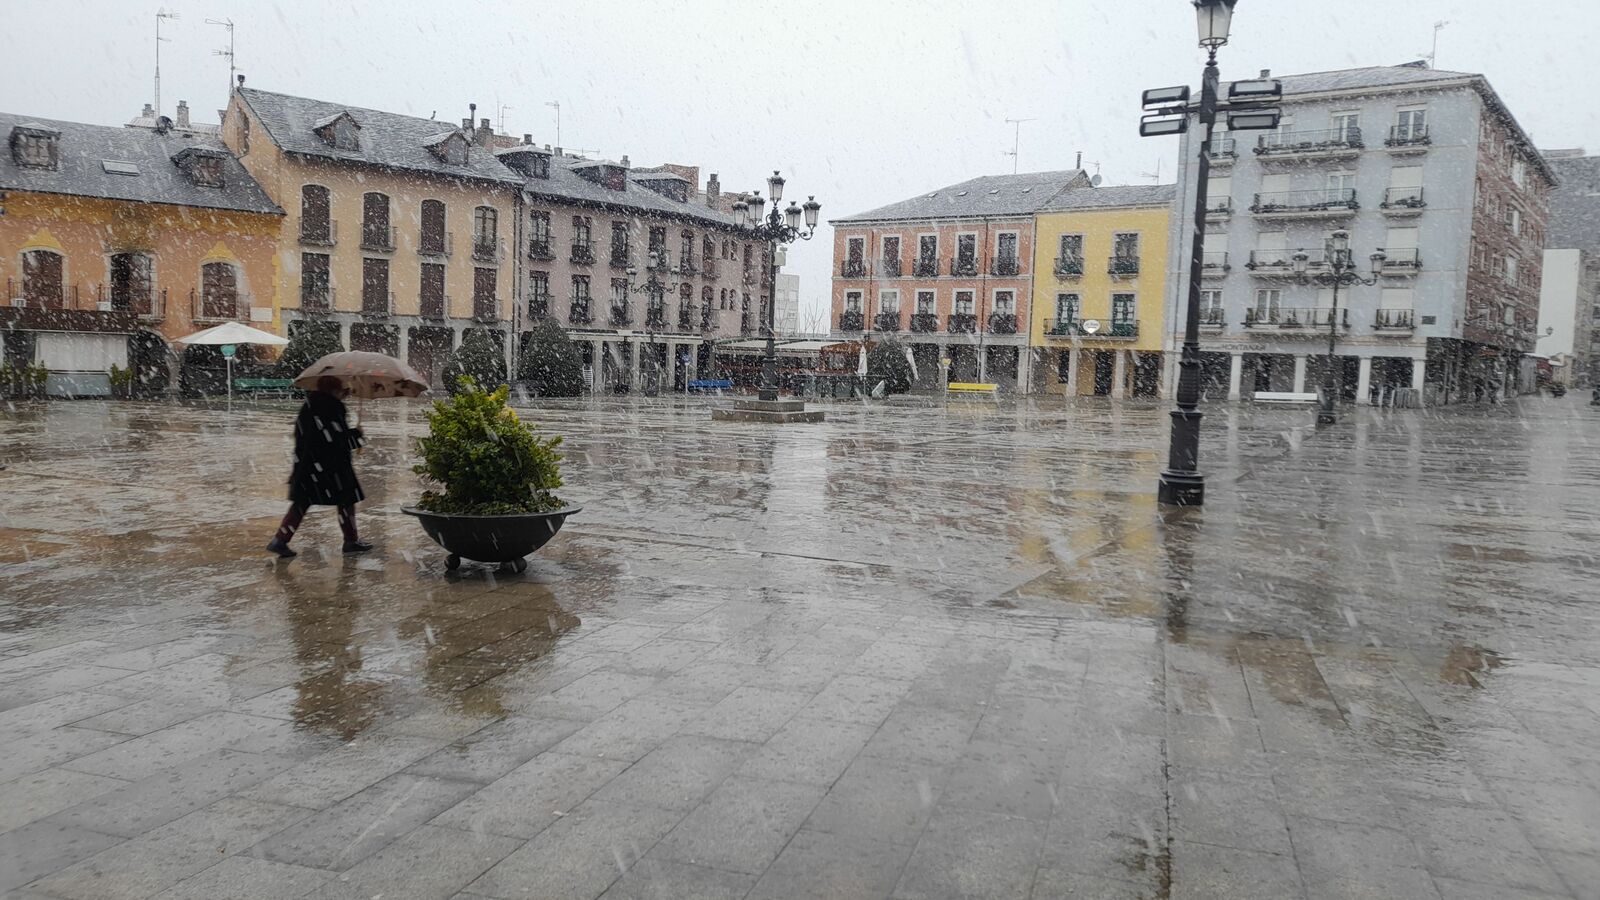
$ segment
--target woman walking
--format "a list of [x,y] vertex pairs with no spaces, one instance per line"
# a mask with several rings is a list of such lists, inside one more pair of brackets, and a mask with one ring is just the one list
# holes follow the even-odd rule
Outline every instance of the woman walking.
[[352,465],[352,451],[361,445],[362,429],[349,427],[342,398],[350,394],[338,376],[324,376],[317,379],[315,390],[309,392],[296,420],[294,462],[289,484],[291,506],[267,549],[282,558],[291,558],[298,554],[288,546],[308,508],[314,505],[337,506],[339,523],[344,537],[343,554],[367,552],[373,546],[359,539],[354,517],[354,505],[364,497]]

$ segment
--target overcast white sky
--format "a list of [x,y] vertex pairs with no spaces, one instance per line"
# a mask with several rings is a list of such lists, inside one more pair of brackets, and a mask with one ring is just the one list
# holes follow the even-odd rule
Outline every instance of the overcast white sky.
[[[1141,89],[1197,81],[1200,62],[1188,0],[1091,0],[980,2],[855,0],[776,3],[733,0],[640,3],[465,0],[358,3],[321,0],[166,0],[182,17],[162,28],[163,106],[187,99],[202,122],[224,103],[228,61],[211,53],[226,44],[226,31],[203,20],[230,18],[237,24],[237,61],[251,86],[459,122],[472,101],[511,131],[555,143],[553,99],[562,103],[562,144],[645,165],[667,161],[698,165],[731,188],[759,186],[773,167],[783,170],[791,194],[816,194],[825,219],[861,211],[973,176],[1011,171],[1012,118],[1023,118],[1020,163],[1023,171],[1069,168],[1077,152],[1111,184],[1149,182],[1159,163],[1162,181],[1172,181],[1178,140],[1137,137],[1138,99]],[[1590,94],[1600,79],[1600,6],[1573,0],[1243,0],[1237,8],[1233,39],[1220,55],[1225,79],[1271,68],[1278,74],[1404,62],[1427,54],[1436,20],[1449,20],[1439,40],[1438,68],[1484,72],[1540,146],[1600,148],[1600,111]],[[107,124],[125,122],[152,98],[154,2],[29,3],[12,0],[6,10],[8,47],[0,57],[0,110]],[[825,310],[831,261],[827,233],[789,252],[807,310]]]

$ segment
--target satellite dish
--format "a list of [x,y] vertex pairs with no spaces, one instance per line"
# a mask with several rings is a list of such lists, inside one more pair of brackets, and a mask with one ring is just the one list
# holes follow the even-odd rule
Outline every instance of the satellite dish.
[[1097,187],[1101,184],[1103,180],[1101,175],[1096,174],[1091,177],[1090,181],[1092,186]]
[[1098,320],[1089,319],[1083,322],[1081,327],[1084,333],[1091,335],[1097,333],[1100,329],[1100,324]]

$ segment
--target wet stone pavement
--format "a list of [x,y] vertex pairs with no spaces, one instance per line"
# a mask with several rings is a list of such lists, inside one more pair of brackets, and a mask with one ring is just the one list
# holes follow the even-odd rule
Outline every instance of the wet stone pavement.
[[1531,400],[1493,409],[1354,413],[1344,425],[1313,434],[1305,411],[1213,407],[1204,424],[1210,501],[1202,511],[1162,512],[1153,501],[1167,418],[1158,406],[1103,403],[830,408],[826,424],[778,428],[710,422],[705,403],[668,400],[576,402],[526,413],[567,437],[566,498],[586,508],[519,576],[468,565],[455,574],[399,505],[418,491],[406,447],[422,430],[419,403],[368,404],[362,531],[379,549],[364,558],[339,557],[332,512],[314,511],[285,564],[259,552],[281,513],[292,406],[205,408],[85,402],[0,410],[0,769],[0,896],[18,898],[949,898],[1600,898],[1600,417],[1578,401]]

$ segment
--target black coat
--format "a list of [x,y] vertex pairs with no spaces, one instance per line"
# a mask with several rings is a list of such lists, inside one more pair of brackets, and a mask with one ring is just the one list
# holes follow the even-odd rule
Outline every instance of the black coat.
[[345,506],[359,502],[364,496],[352,466],[352,452],[362,442],[358,431],[349,426],[344,405],[336,396],[318,391],[309,392],[296,420],[293,470],[289,482],[289,499],[296,504]]

